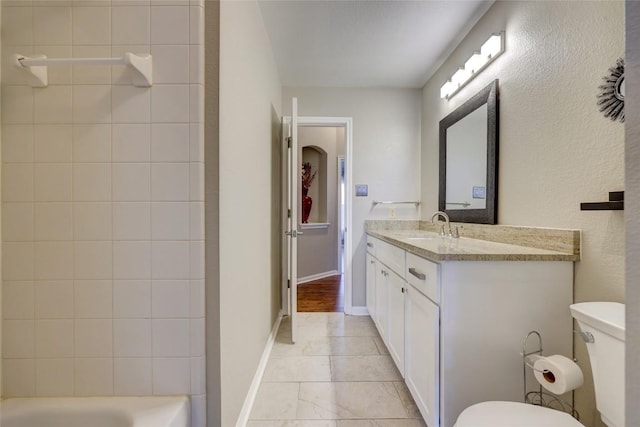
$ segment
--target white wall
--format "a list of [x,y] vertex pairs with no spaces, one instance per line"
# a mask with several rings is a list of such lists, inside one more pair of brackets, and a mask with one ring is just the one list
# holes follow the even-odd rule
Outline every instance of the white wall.
[[626,33],[625,80],[626,86],[625,100],[626,128],[625,158],[626,188],[625,195],[626,251],[627,261],[625,265],[626,281],[626,382],[626,424],[630,426],[640,425],[640,409],[637,404],[640,399],[640,373],[637,368],[640,363],[640,286],[640,265],[637,261],[640,250],[640,223],[637,218],[640,207],[640,63],[640,57],[637,47],[640,42],[640,3],[629,0],[625,3]]
[[266,33],[257,2],[221,2],[220,7],[220,172],[220,218],[220,258],[221,390],[222,426],[231,426],[235,424],[271,329],[279,310],[279,240],[280,184],[279,175],[273,171],[279,163],[279,129],[281,102],[281,87],[269,40]]
[[[580,202],[607,201],[609,191],[624,190],[624,125],[604,119],[596,105],[596,96],[603,77],[624,52],[624,2],[496,2],[425,86],[423,92],[422,151],[422,193],[424,218],[438,207],[438,121],[498,77],[500,100],[499,184],[498,221],[502,224],[582,229],[582,260],[575,266],[575,301],[624,301],[624,211],[586,212],[579,209]],[[439,98],[439,88],[492,33],[506,29],[506,52],[448,102]],[[596,411],[587,353],[583,342],[576,340],[576,355],[587,379],[585,386],[576,391],[577,407],[586,426],[599,425],[599,416]]]
[[[115,1],[93,2],[3,2],[2,15],[2,111],[2,153],[3,349],[4,396],[192,394],[193,426],[204,426],[204,309],[202,133],[202,20],[203,2],[174,1],[169,5]],[[12,53],[46,54],[51,57],[118,56],[127,51],[153,54],[155,83],[152,88],[133,87],[123,67],[49,67],[49,88],[33,88],[25,84],[24,75],[7,60]]]
[[[2,318],[3,320],[2,311],[2,307],[3,303],[2,296],[2,287],[0,284],[0,360],[2,355]],[[2,363],[0,363],[0,400],[3,396],[2,377]],[[2,10],[1,8],[2,4],[2,0],[0,0],[0,21],[1,23]],[[2,57],[1,40],[0,41],[0,58]],[[2,266],[0,262],[0,278],[2,275]],[[0,209],[0,224],[2,219],[2,213]],[[2,180],[0,176],[0,187],[1,189]],[[0,258],[2,254],[2,248],[0,248]],[[0,229],[0,240],[2,237],[2,233]],[[2,74],[0,70],[0,80],[2,76]],[[0,87],[0,99],[2,91]],[[1,134],[0,136],[0,148],[1,146]],[[0,108],[0,116],[1,114],[1,106]],[[0,162],[1,160],[1,153],[0,155]],[[0,29],[2,28],[0,25]]]
[[[338,139],[342,134],[338,133],[336,128],[330,127],[314,127],[300,126],[298,132],[298,142],[301,147],[312,146],[321,148],[326,154],[326,164],[316,177],[310,188],[309,195],[312,196],[312,191],[321,188],[321,179],[325,179],[326,191],[326,200],[323,205],[326,210],[326,222],[330,224],[328,228],[304,229],[304,234],[298,238],[298,279],[338,270],[338,188],[339,172],[337,166],[337,157],[339,153],[343,153],[344,138]],[[314,210],[319,208],[315,205],[322,206],[322,202],[319,198],[320,192],[313,192],[312,212],[309,222],[313,222]]]
[[[284,87],[282,96],[285,105],[284,114],[289,115],[288,100],[292,97],[298,97],[299,116],[353,117],[353,151],[352,168],[354,184],[369,184],[369,197],[355,197],[351,200],[353,221],[351,229],[353,244],[353,253],[347,259],[353,272],[353,306],[365,306],[365,259],[366,247],[364,224],[365,219],[387,218],[389,210],[383,206],[372,208],[372,200],[416,200],[420,196],[420,125],[421,109],[420,90],[411,89],[309,88]],[[400,205],[395,207],[398,218],[419,218],[419,211],[411,205]]]

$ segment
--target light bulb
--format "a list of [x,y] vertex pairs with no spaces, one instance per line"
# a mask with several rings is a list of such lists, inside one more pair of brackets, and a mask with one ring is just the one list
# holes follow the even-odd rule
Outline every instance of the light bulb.
[[470,57],[465,64],[464,68],[470,72],[476,72],[480,69],[487,63],[488,57],[479,53],[476,53]]
[[440,92],[440,98],[444,99],[453,91],[454,87],[453,83],[451,81],[448,81],[441,87]]
[[494,57],[501,52],[502,48],[502,38],[500,34],[494,34],[482,45],[481,50],[481,55],[488,57]]
[[451,80],[454,85],[454,89],[462,85],[468,80],[471,75],[471,74],[470,70],[466,70],[465,68],[459,68],[457,72],[453,74]]

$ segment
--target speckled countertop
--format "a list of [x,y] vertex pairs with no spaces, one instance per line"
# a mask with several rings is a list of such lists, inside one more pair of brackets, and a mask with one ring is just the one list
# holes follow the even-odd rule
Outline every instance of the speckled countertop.
[[436,261],[577,261],[581,258],[578,254],[518,245],[464,237],[456,238],[442,237],[435,233],[422,230],[392,230],[378,229],[374,230],[368,229],[367,234],[406,250],[421,257]]

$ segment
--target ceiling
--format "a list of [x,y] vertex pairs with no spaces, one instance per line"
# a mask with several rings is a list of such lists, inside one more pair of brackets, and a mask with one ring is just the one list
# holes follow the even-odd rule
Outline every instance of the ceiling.
[[281,82],[284,86],[367,87],[421,88],[491,5],[494,0],[450,0],[446,1],[426,0],[415,1],[403,0],[374,1],[362,0],[335,1],[327,0],[261,0],[260,7],[277,64]]

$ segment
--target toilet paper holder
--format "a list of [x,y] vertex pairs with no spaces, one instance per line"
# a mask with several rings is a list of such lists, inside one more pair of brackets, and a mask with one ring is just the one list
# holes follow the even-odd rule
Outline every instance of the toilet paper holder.
[[[523,372],[523,393],[524,403],[547,407],[568,413],[577,420],[581,420],[579,414],[572,404],[567,402],[560,397],[544,391],[540,383],[539,390],[527,391],[527,368],[534,370],[533,364],[538,357],[543,357],[542,339],[541,334],[537,331],[533,330],[527,334],[523,342],[522,352]],[[537,346],[533,350],[527,351],[529,347],[528,343],[532,337],[537,338]]]

